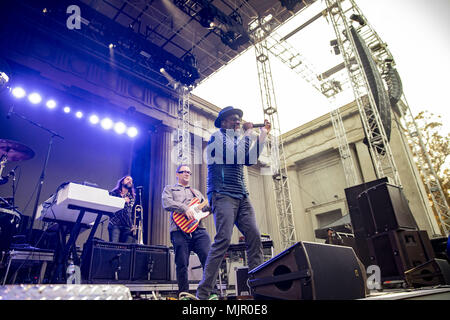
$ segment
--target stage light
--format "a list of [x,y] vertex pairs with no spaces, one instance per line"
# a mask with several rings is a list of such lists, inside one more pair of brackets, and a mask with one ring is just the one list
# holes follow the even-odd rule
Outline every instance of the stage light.
[[105,119],[102,119],[101,124],[102,128],[106,130],[108,130],[112,128],[113,127],[113,123],[111,119],[107,118],[103,118]]
[[114,128],[115,132],[119,134],[122,134],[126,131],[126,127],[124,123],[122,122],[117,122],[114,126]]
[[25,90],[23,88],[19,87],[15,87],[12,91],[13,96],[17,98],[23,98],[26,94]]
[[48,100],[46,104],[46,106],[50,109],[54,109],[56,106],[56,102],[53,100]]
[[89,121],[93,124],[97,124],[99,121],[99,119],[97,115],[91,115],[89,119]]
[[42,101],[42,97],[37,93],[33,92],[35,93],[31,93],[28,97],[29,101],[33,104],[37,104],[41,102]]
[[76,117],[80,119],[83,117],[83,113],[81,111],[77,111],[75,114]]
[[65,106],[63,109],[64,112],[66,113],[70,113],[71,109],[69,106]]
[[116,47],[116,45],[112,43],[109,44],[109,49],[112,49]]
[[129,129],[128,127],[127,134],[128,136],[132,138],[136,136],[137,136],[138,132],[138,130],[134,127],[130,127]]

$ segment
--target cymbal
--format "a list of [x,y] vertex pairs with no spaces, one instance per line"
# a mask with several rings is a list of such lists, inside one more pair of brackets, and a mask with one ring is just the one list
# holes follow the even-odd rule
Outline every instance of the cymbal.
[[33,158],[35,154],[33,150],[26,146],[18,142],[4,139],[0,139],[0,156],[6,155],[8,161],[18,161],[27,160]]

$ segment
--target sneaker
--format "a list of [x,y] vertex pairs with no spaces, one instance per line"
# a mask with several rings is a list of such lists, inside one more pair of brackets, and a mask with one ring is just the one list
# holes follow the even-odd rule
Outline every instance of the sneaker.
[[211,294],[208,299],[209,300],[219,300],[219,298],[217,294]]
[[185,292],[181,292],[179,295],[179,300],[198,300],[195,296],[189,293]]

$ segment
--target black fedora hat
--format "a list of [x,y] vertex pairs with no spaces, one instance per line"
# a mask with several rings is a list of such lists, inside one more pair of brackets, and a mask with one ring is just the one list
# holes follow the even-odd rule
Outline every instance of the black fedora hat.
[[232,114],[238,114],[242,119],[243,113],[243,111],[239,109],[235,108],[231,106],[227,106],[220,111],[214,123],[215,127],[220,128],[221,126],[221,121],[228,116]]

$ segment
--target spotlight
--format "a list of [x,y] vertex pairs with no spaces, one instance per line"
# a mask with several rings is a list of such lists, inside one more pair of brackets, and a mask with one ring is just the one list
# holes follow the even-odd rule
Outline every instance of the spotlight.
[[56,106],[56,102],[53,100],[48,100],[46,104],[46,106],[50,109],[54,109]]
[[66,113],[70,113],[71,109],[69,106],[65,106],[63,109],[64,112]]
[[23,88],[19,87],[15,87],[12,91],[13,96],[17,98],[23,98],[26,94],[25,90]]
[[121,122],[117,122],[114,126],[114,128],[115,132],[119,134],[123,134],[126,130],[126,128],[125,124]]
[[83,113],[81,111],[77,111],[75,114],[76,117],[80,119],[83,117]]
[[116,45],[112,43],[109,44],[109,49],[112,49],[116,47]]
[[138,130],[134,127],[130,127],[127,131],[127,135],[132,138],[136,136],[138,134]]
[[352,14],[350,17],[350,19],[359,23],[361,25],[359,26],[364,26],[366,23],[363,17],[359,15],[355,14]]
[[42,100],[41,96],[37,93],[31,93],[28,97],[29,101],[33,104],[37,104],[41,102]]
[[97,115],[91,115],[89,119],[89,121],[93,124],[97,124],[99,121],[99,119]]
[[103,129],[108,130],[112,128],[113,127],[113,123],[111,119],[107,118],[105,118],[101,121],[101,125]]
[[9,82],[9,76],[4,72],[0,72],[0,82],[2,85],[2,86]]

